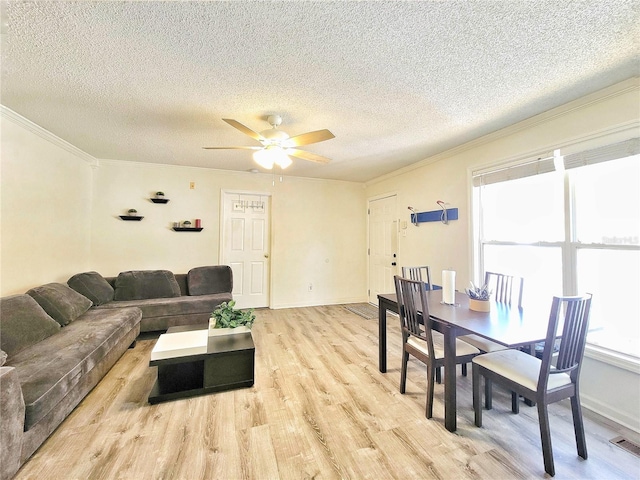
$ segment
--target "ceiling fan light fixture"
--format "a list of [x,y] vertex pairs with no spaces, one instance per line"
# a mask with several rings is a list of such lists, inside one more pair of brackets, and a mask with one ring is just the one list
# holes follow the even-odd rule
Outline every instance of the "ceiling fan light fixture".
[[282,169],[286,168],[292,164],[292,160],[286,152],[286,151],[279,147],[278,148],[279,152],[275,160],[276,164]]
[[292,164],[292,160],[287,154],[285,150],[278,146],[268,146],[263,149],[256,151],[253,155],[254,160],[261,166],[266,169],[272,169],[274,164],[279,166],[281,169],[285,169]]
[[289,139],[289,135],[285,132],[281,130],[275,128],[264,130],[258,133],[266,140],[266,143],[277,143],[282,142]]
[[268,116],[268,121],[272,128],[259,132],[252,130],[234,119],[222,118],[226,123],[260,143],[263,147],[251,146],[213,147],[202,147],[206,149],[246,149],[255,151],[253,156],[255,163],[268,170],[272,169],[275,163],[282,169],[288,168],[293,162],[291,156],[305,160],[324,164],[329,163],[331,159],[297,148],[299,147],[317,143],[336,137],[328,130],[318,130],[297,135],[292,137],[277,128],[281,124],[282,118],[277,115]]
[[271,153],[266,149],[262,149],[254,152],[253,157],[254,161],[259,165],[264,168],[270,170],[273,168],[274,163],[274,159]]

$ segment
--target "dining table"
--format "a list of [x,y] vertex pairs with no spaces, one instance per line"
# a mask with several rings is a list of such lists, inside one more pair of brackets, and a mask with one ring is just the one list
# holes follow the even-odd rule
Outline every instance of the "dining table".
[[[455,351],[456,337],[462,335],[475,334],[510,348],[528,347],[538,342],[544,341],[546,337],[550,304],[527,309],[503,303],[491,302],[489,313],[470,310],[468,295],[456,291],[454,304],[443,303],[442,290],[432,290],[426,292],[429,314],[433,321],[433,329],[444,334],[444,390],[445,428],[453,433],[457,428],[456,372]],[[395,293],[378,295],[379,307],[379,370],[384,374],[387,370],[387,310],[398,314],[398,305]]]

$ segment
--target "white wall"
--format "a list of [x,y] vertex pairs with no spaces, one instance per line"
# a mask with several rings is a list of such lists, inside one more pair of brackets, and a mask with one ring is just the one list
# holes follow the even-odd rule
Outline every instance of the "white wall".
[[[94,195],[91,240],[91,267],[106,276],[115,276],[122,270],[163,268],[182,274],[195,266],[218,264],[219,259],[220,237],[219,227],[221,190],[253,191],[272,194],[271,217],[271,284],[272,308],[366,301],[366,204],[364,186],[358,183],[299,178],[284,176],[281,182],[270,174],[257,174],[196,168],[101,160],[94,173]],[[173,221],[195,220],[202,219],[203,231],[199,233],[176,233],[171,228]],[[118,216],[135,207],[144,218],[141,222],[121,221]],[[154,204],[148,199],[160,189],[170,201],[166,204]],[[307,288],[309,282],[315,285],[311,293]],[[189,189],[191,182],[195,182],[195,189]]]
[[2,295],[23,293],[31,287],[50,282],[65,282],[73,274],[87,269],[89,265],[89,246],[91,223],[91,182],[92,168],[86,155],[60,140],[54,139],[45,132],[7,109],[1,108],[1,159],[0,228],[1,236],[0,259],[0,291]]
[[[473,256],[471,212],[471,171],[480,167],[509,161],[562,147],[564,154],[580,142],[581,148],[623,139],[637,134],[640,125],[639,96],[639,83],[637,78],[619,84],[472,142],[370,182],[367,186],[367,198],[394,192],[398,193],[398,218],[409,222],[406,237],[400,236],[398,266],[417,264],[431,265],[435,283],[440,280],[441,270],[450,267],[457,271],[457,289],[463,289],[473,277]],[[635,371],[612,365],[600,355],[597,359],[590,357],[583,367],[581,392],[584,405],[640,432],[640,376],[636,367]],[[438,210],[437,200],[442,200],[459,209],[459,219],[446,226],[436,222],[412,226],[407,206],[411,205],[419,211]]]
[[[166,269],[185,274],[191,267],[219,264],[220,235],[219,230],[221,190],[269,192],[272,196],[271,255],[271,308],[366,301],[366,206],[364,185],[358,183],[286,177],[272,185],[273,175],[115,161],[98,161],[2,106],[1,222],[0,271],[0,295],[23,293],[30,288],[48,282],[65,282],[72,274],[93,269],[106,276],[116,276],[120,271],[136,269]],[[204,230],[199,233],[176,233],[171,228],[173,221],[202,219]],[[118,216],[135,207],[144,218],[141,222],[122,221]],[[149,199],[159,189],[171,200],[166,204],[154,204]],[[311,293],[307,288],[309,282],[315,285]],[[195,189],[188,188],[195,181]]]

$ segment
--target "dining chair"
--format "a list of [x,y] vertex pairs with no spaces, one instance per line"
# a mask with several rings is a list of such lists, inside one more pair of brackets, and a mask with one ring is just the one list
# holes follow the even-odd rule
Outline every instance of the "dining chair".
[[427,286],[427,290],[433,290],[433,284],[431,283],[430,266],[416,266],[408,267],[402,266],[402,278],[408,278],[412,280],[418,280],[424,282]]
[[[406,390],[407,365],[410,354],[427,365],[427,386],[426,417],[431,419],[433,411],[434,386],[436,369],[444,366],[444,338],[442,334],[432,330],[432,320],[429,315],[429,310],[426,295],[426,285],[423,281],[404,278],[396,275],[394,278],[402,331],[402,361],[400,387],[400,393],[404,394]],[[456,341],[456,364],[469,362],[472,358],[480,353],[478,349],[462,341]]]
[[[480,386],[481,378],[504,385],[513,392],[537,403],[541,440],[545,471],[553,477],[555,473],[547,405],[566,398],[571,400],[572,415],[578,455],[587,460],[587,452],[579,393],[579,380],[581,365],[584,354],[588,326],[592,294],[582,296],[560,297],[553,298],[542,359],[515,349],[510,349],[483,354],[475,357],[472,362],[473,405],[474,409],[475,426],[482,427],[481,391]],[[519,403],[512,398],[512,412],[518,413]],[[559,348],[555,356],[553,347],[560,336]],[[563,334],[558,336],[559,325]]]
[[[402,278],[408,278],[414,280],[421,281],[426,284],[426,289],[429,291],[433,290],[433,284],[431,283],[430,266],[402,266]],[[438,368],[435,373],[436,382],[441,385],[442,377],[442,369]]]

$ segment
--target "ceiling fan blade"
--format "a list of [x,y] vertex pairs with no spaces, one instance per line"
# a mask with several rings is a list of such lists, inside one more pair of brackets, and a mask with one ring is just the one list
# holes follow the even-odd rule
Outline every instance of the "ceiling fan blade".
[[240,123],[235,120],[231,119],[223,119],[222,120],[245,134],[258,141],[264,140],[263,136]]
[[331,161],[329,158],[322,156],[309,152],[297,149],[287,148],[285,151],[287,154],[299,158],[313,162],[326,164]]
[[230,147],[201,147],[204,149],[241,149],[256,150],[260,150],[264,148],[265,147],[255,146],[232,146]]
[[309,132],[292,137],[283,142],[283,146],[290,147],[307,145],[331,139],[335,137],[329,130],[325,129],[316,131]]

